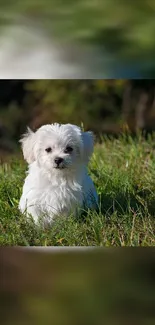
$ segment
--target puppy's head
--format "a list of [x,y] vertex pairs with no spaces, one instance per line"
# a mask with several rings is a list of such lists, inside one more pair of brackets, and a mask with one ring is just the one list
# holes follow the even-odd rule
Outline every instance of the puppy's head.
[[45,169],[49,171],[62,172],[69,169],[76,169],[80,164],[86,165],[90,158],[93,151],[94,141],[93,134],[90,132],[82,132],[81,128],[77,126],[69,124],[59,124],[55,123],[50,125],[45,125],[40,128],[35,132],[31,132],[30,128],[20,141],[22,144],[23,154],[26,161],[30,164],[37,161],[40,166]]

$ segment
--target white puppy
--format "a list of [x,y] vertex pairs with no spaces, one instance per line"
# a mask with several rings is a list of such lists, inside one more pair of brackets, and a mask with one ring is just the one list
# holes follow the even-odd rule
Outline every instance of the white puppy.
[[31,215],[36,223],[37,223],[41,216],[45,223],[52,221],[54,216],[67,216],[73,213],[77,215],[79,209],[94,208],[97,206],[98,200],[97,194],[93,183],[87,172],[87,165],[93,152],[93,144],[94,146],[93,135],[91,132],[84,132],[77,126],[69,124],[56,124],[46,125],[39,128],[35,133],[28,129],[28,131],[21,140],[24,157],[29,165],[28,173],[23,188],[23,192],[20,200],[19,207],[22,213],[26,212],[27,215]]

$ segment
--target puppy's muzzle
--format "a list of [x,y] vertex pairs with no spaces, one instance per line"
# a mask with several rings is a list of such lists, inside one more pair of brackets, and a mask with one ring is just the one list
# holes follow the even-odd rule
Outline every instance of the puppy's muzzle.
[[62,166],[64,160],[62,160],[64,159],[60,157],[56,157],[54,161],[55,162],[55,166],[57,166],[54,168],[63,168],[63,164]]

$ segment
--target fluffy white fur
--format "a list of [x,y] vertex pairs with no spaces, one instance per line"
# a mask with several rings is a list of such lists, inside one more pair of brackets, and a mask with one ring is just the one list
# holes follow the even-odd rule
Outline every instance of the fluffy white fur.
[[[69,124],[56,124],[46,125],[41,127],[35,132],[31,132],[30,128],[20,141],[22,143],[23,155],[29,166],[26,179],[23,188],[23,192],[19,204],[19,208],[23,214],[26,212],[27,216],[31,215],[36,223],[37,223],[41,216],[44,221],[50,223],[55,216],[67,216],[72,213],[77,214],[79,210],[89,208],[91,209],[96,207],[98,200],[97,194],[93,183],[87,172],[87,165],[93,152],[94,141],[92,132],[84,132],[77,126]],[[62,161],[58,164],[54,161],[60,157]]]

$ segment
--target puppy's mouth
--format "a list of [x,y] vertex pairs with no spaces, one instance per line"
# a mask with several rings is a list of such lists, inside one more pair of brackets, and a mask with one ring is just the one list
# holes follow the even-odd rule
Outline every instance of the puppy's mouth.
[[59,170],[67,168],[64,166],[54,166],[54,169],[59,169]]

